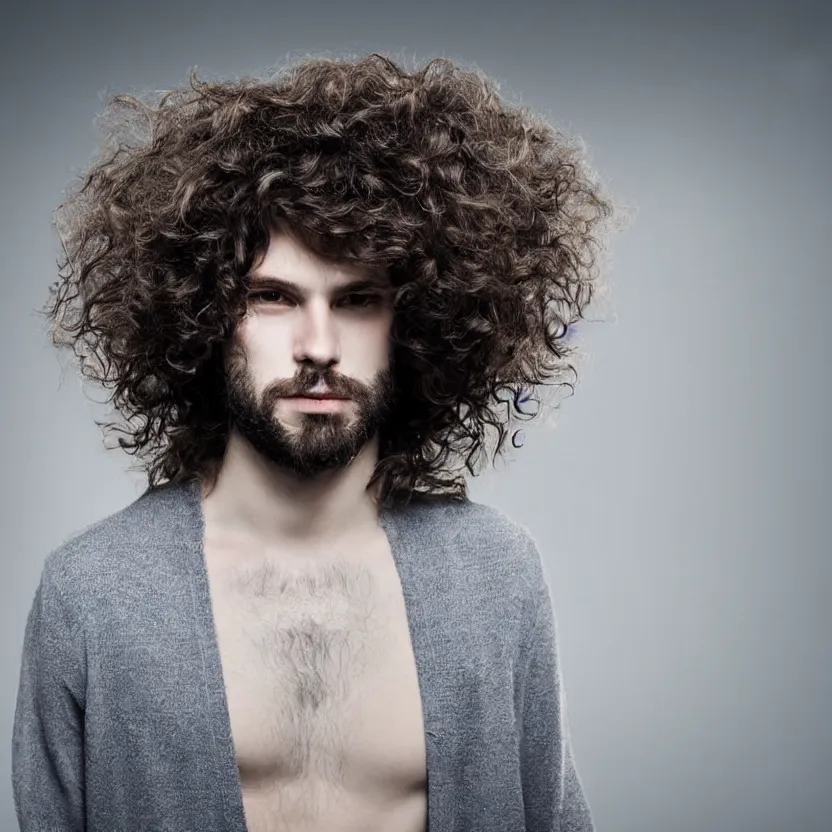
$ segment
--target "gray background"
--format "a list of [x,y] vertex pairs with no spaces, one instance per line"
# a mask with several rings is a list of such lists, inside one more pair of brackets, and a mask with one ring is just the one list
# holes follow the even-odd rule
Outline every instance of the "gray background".
[[0,829],[16,829],[10,783],[10,738],[24,624],[45,555],[69,534],[133,501],[145,487],[122,452],[105,451],[93,419],[107,414],[52,350],[33,309],[42,305],[58,252],[49,217],[67,183],[91,158],[97,141],[93,121],[105,93],[179,85],[193,64],[213,75],[242,75],[305,53],[383,52],[413,60],[444,55],[495,76],[505,96],[529,105],[587,141],[593,163],[618,198],[639,210],[632,228],[612,239],[610,315],[584,328],[588,354],[575,395],[562,402],[555,428],[528,429],[525,444],[502,469],[474,483],[472,498],[497,505],[529,527],[540,545],[552,581],[576,760],[600,832],[819,832],[832,829],[829,630],[830,541],[830,283],[829,278],[830,14],[821,3],[500,3],[343,4],[76,2],[9,8],[2,26],[2,429],[4,562],[0,707],[4,753],[0,759]]

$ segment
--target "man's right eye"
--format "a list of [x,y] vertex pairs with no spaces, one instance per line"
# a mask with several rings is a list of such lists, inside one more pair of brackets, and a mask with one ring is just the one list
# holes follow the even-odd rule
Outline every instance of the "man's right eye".
[[262,299],[268,302],[273,301],[275,297],[285,299],[285,296],[281,292],[274,290],[267,291],[261,291],[252,293],[249,297],[253,300],[257,300]]

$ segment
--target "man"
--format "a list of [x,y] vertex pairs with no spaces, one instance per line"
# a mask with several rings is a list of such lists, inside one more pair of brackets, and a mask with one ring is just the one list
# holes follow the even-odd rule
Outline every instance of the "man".
[[[499,393],[521,393],[568,368],[562,334],[588,304],[595,275],[590,252],[612,211],[575,144],[499,98],[489,80],[439,59],[410,74],[388,59],[374,54],[360,61],[307,60],[270,81],[192,82],[153,105],[125,95],[112,101],[114,151],[97,163],[59,214],[66,256],[50,310],[55,344],[86,345],[85,375],[115,385],[114,402],[133,419],[121,446],[147,458],[149,487],[134,503],[77,534],[48,555],[27,622],[13,736],[13,788],[21,831],[266,832],[285,830],[589,832],[594,824],[572,757],[551,600],[539,553],[527,530],[495,509],[468,500],[461,462],[472,472],[489,424],[499,430],[498,453],[514,413]],[[151,128],[139,142],[122,139],[138,124]]]

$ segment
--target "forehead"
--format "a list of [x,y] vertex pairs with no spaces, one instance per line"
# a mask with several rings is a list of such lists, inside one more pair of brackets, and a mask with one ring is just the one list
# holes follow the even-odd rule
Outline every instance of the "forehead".
[[262,259],[250,273],[253,280],[260,278],[275,278],[305,286],[334,286],[361,281],[369,281],[383,287],[389,285],[389,277],[385,269],[376,266],[372,267],[352,262],[335,262],[322,258],[302,242],[282,228],[278,228],[271,233],[267,249]]

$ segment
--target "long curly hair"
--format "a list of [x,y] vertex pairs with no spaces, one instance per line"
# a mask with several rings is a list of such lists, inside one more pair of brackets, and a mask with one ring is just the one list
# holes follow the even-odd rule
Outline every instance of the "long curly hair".
[[186,86],[150,96],[120,95],[110,99],[101,117],[105,137],[99,158],[81,177],[54,215],[63,251],[45,309],[54,346],[72,347],[83,376],[113,390],[111,400],[127,421],[105,425],[127,435],[117,443],[127,452],[143,459],[150,487],[198,476],[215,482],[230,430],[220,354],[246,310],[248,273],[267,248],[271,229],[284,222],[320,257],[386,268],[395,294],[391,338],[398,396],[389,423],[380,435],[379,458],[370,482],[381,505],[408,502],[415,494],[467,500],[466,471],[477,475],[484,461],[502,454],[515,422],[535,417],[524,410],[542,385],[563,384],[573,349],[567,332],[584,314],[600,281],[599,258],[616,209],[587,162],[585,147],[524,108],[505,103],[491,79],[439,57],[410,72],[388,57],[375,53],[360,59],[304,58],[269,77],[206,82],[192,68]]

